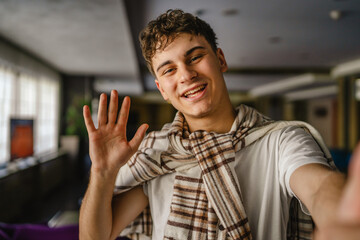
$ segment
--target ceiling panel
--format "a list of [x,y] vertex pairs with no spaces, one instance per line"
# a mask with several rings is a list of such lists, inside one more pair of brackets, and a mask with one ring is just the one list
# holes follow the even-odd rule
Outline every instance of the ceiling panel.
[[111,75],[134,76],[138,75],[138,66],[127,17],[122,1],[112,0],[101,1],[97,0],[62,0],[58,1],[48,0],[12,0],[10,1],[0,1],[0,34],[10,41],[32,53],[47,62],[60,71],[68,74],[101,75]]

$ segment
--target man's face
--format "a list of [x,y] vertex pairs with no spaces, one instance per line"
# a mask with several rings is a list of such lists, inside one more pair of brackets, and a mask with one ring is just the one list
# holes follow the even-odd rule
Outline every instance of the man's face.
[[215,54],[210,45],[203,36],[196,36],[184,33],[180,35],[164,49],[156,52],[152,60],[152,66],[156,76],[156,84],[164,99],[168,101],[178,110],[183,113],[188,121],[192,118],[200,118],[209,116],[220,113],[225,100],[228,94],[223,77],[222,73],[227,70],[227,64],[220,48]]

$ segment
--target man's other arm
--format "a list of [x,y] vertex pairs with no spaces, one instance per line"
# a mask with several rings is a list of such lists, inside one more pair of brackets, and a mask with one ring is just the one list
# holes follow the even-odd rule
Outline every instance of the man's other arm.
[[314,237],[314,239],[319,240],[341,239],[344,240],[360,240],[360,142],[355,150],[349,166],[349,175],[346,181],[343,174],[329,170],[328,168],[315,164],[305,165],[294,172],[290,179],[290,185],[294,192],[305,204],[311,213],[317,227]]
[[338,208],[345,183],[345,176],[341,173],[332,170],[327,166],[319,164],[307,164],[296,169],[290,178],[290,186],[295,195],[303,202],[310,212],[313,219],[318,229],[321,230],[321,228],[326,226],[336,219],[336,209]]

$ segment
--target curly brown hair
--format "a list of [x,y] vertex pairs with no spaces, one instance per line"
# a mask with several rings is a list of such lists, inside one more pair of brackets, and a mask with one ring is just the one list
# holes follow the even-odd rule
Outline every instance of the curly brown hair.
[[155,77],[155,74],[152,67],[152,59],[156,51],[163,49],[167,46],[181,33],[188,33],[194,35],[203,36],[207,41],[216,53],[217,47],[217,38],[215,33],[208,23],[193,15],[178,9],[173,10],[171,9],[160,15],[157,19],[150,21],[146,27],[140,32],[139,37],[141,49],[149,70]]

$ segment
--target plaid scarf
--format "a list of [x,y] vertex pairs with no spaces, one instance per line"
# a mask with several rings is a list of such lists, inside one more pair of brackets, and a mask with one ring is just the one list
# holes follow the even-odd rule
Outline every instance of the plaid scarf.
[[[172,124],[166,125],[161,131],[149,133],[142,143],[138,151],[120,171],[115,188],[115,194],[124,191],[161,175],[176,172],[170,212],[163,239],[252,239],[250,228],[242,200],[240,185],[234,171],[228,164],[235,161],[235,153],[269,133],[291,125],[296,125],[304,128],[309,131],[322,149],[330,165],[333,165],[330,154],[324,144],[318,132],[311,126],[303,122],[274,122],[253,109],[241,104],[237,109],[237,115],[230,131],[224,134],[219,134],[200,130],[191,133],[183,115],[178,111]],[[288,229],[288,239],[311,239],[313,223],[310,217],[302,213],[298,206],[299,201],[293,201],[291,205],[291,214]],[[122,233],[136,233],[138,238],[138,233],[144,233],[151,237],[151,215],[148,209]],[[199,177],[188,176],[185,170],[200,166],[201,172]]]

